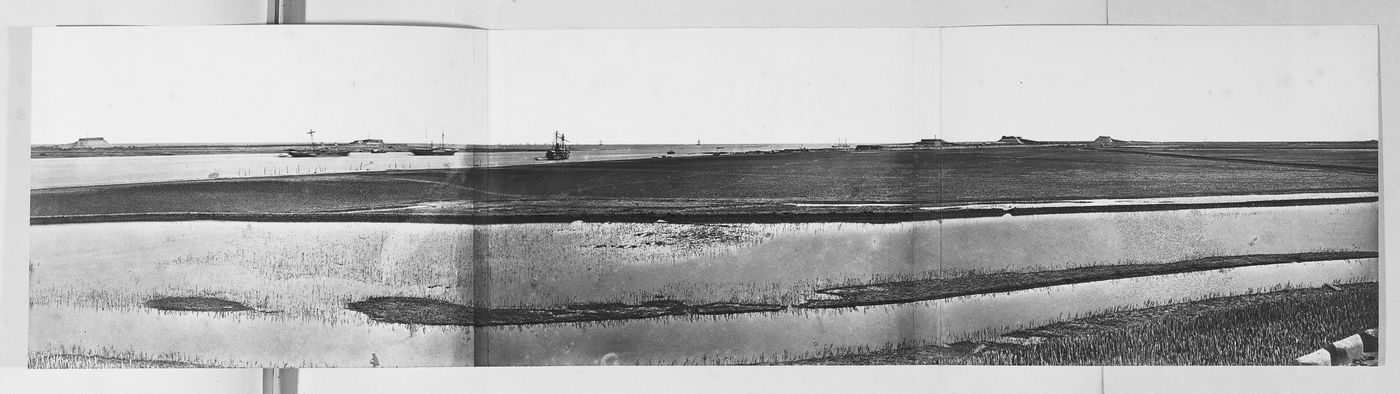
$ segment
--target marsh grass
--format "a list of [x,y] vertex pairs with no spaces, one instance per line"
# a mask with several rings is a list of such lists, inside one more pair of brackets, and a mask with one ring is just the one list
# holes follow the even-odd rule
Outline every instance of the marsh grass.
[[[32,248],[31,303],[104,308],[139,306],[156,297],[217,297],[276,314],[344,322],[345,304],[370,297],[411,297],[498,308],[547,308],[590,303],[642,303],[653,300],[682,300],[689,304],[748,303],[792,306],[820,297],[816,290],[834,287],[1072,268],[1103,265],[1146,264],[1237,252],[1217,244],[1198,245],[1192,237],[1177,237],[1152,246],[1152,252],[1115,258],[1077,259],[1061,250],[1044,259],[1038,255],[1018,255],[1010,259],[967,262],[941,260],[942,256],[908,243],[930,237],[944,237],[941,224],[795,223],[705,224],[638,223],[548,223],[469,226],[462,224],[173,222],[37,225]],[[1299,244],[1299,250],[1371,250],[1364,237],[1340,236]],[[1185,213],[1191,223],[1223,217],[1288,215],[1271,211],[1266,213]],[[1184,230],[1149,224],[1137,237],[1153,240]],[[1366,215],[1374,210],[1334,208],[1337,213],[1312,213],[1308,215]],[[1130,222],[1155,223],[1154,215],[1131,215]],[[64,243],[67,237],[84,237],[85,244]],[[482,289],[487,299],[475,300],[475,289]],[[481,266],[472,260],[478,254],[486,256]]]
[[[994,364],[1119,365],[1289,365],[1296,358],[1332,341],[1378,325],[1379,307],[1376,283],[1349,284],[1340,292],[1323,289],[1296,289],[1226,298],[1097,316],[1086,323],[1105,325],[1112,328],[1068,334],[1041,344],[994,353],[985,362]],[[1052,325],[1048,330],[1064,329]]]
[[[375,296],[417,297],[471,305],[476,271],[471,262],[473,231],[482,231],[493,246],[488,254],[493,305],[507,307],[543,307],[594,302],[645,302],[670,293],[718,303],[757,299],[774,288],[774,283],[710,283],[702,281],[663,283],[653,288],[637,289],[624,285],[634,271],[664,270],[690,258],[731,253],[772,235],[742,226],[718,225],[598,224],[586,226],[554,225],[493,226],[489,227],[416,225],[381,227],[358,224],[339,229],[305,225],[269,224],[205,223],[192,231],[178,227],[139,235],[148,238],[125,245],[131,235],[107,235],[110,239],[96,241],[93,250],[35,255],[30,304],[115,308],[135,306],[159,297],[212,297],[242,303],[255,309],[307,317],[333,316],[349,302]],[[604,283],[598,288],[609,296],[581,293],[580,283]],[[593,248],[600,244],[640,246],[636,248]],[[127,250],[108,254],[95,250],[102,247]],[[90,267],[98,267],[103,274],[93,276]]]
[[74,369],[97,368],[235,368],[262,367],[243,362],[198,356],[178,352],[148,353],[130,350],[121,350],[111,347],[88,348],[74,345],[60,345],[50,344],[37,351],[31,351],[27,367],[34,369]]
[[159,369],[180,368],[305,368],[334,367],[339,366],[314,363],[277,363],[253,362],[204,356],[180,352],[165,352],[151,353],[105,346],[93,348],[74,345],[66,345],[50,344],[37,351],[31,351],[28,358],[28,369],[98,369],[121,368],[155,368]]
[[990,328],[965,334],[950,340],[918,340],[853,347],[830,346],[799,354],[773,354],[741,359],[742,363],[852,364],[1086,365],[1291,365],[1294,359],[1330,342],[1376,326],[1379,320],[1378,286],[1372,279],[1353,278],[1331,282],[1343,291],[1281,283],[1267,287],[1250,289],[1239,294],[1211,293],[1197,297],[1151,301],[1138,306],[1122,306],[1064,316],[1054,322]]
[[31,305],[62,305],[108,309],[134,308],[161,297],[209,297],[238,302],[259,311],[297,317],[339,319],[346,301],[377,295],[397,295],[434,298],[470,303],[471,271],[458,272],[470,249],[442,246],[462,245],[463,229],[420,226],[397,226],[387,229],[361,225],[325,231],[303,231],[305,227],[280,224],[264,226],[240,223],[184,223],[133,234],[116,234],[92,241],[94,251],[83,250],[34,256],[31,283]]
[[251,310],[251,308],[239,302],[212,297],[160,297],[151,299],[145,302],[145,306],[159,310],[176,311],[219,312],[234,312]]
[[[139,305],[156,297],[215,297],[242,303],[255,309],[292,316],[342,320],[345,304],[370,297],[413,297],[497,308],[545,308],[588,303],[640,303],[664,298],[695,304],[719,302],[794,305],[813,299],[821,288],[1146,262],[1129,260],[1003,264],[990,267],[899,262],[916,256],[898,253],[862,257],[866,262],[822,261],[810,269],[805,261],[769,261],[796,251],[821,258],[821,250],[793,251],[786,248],[836,248],[848,244],[872,249],[866,242],[898,242],[920,231],[914,224],[796,223],[769,224],[557,223],[478,226],[460,225],[349,223],[333,224],[191,222],[142,227],[133,234],[109,229],[122,224],[73,225],[90,226],[91,242],[71,247],[42,246],[32,259],[31,304],[112,308]],[[473,266],[474,238],[485,244],[486,266]],[[1209,248],[1174,252],[1184,256],[1209,255],[1219,251]],[[474,300],[473,286],[485,286],[490,299]],[[478,283],[477,273],[489,274]]]

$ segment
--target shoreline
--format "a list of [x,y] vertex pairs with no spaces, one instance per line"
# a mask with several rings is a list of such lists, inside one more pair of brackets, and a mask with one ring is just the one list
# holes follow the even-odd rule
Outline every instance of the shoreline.
[[1055,286],[1111,280],[1185,273],[1254,266],[1355,259],[1379,258],[1378,252],[1362,251],[1340,251],[1281,254],[1267,254],[1211,257],[1166,263],[1103,265],[1043,271],[995,273],[948,279],[932,279],[835,287],[819,289],[815,293],[840,298],[811,300],[795,306],[802,308],[835,308],[895,304],[1034,289]]
[[[30,148],[31,160],[54,159],[132,157],[154,157],[243,154],[258,155],[281,154],[290,149],[307,149],[308,144],[297,144],[236,145],[220,146],[168,146],[164,147],[138,146],[130,147],[124,146],[89,149],[81,148]],[[343,144],[330,146],[357,152],[362,151],[367,153],[371,149],[384,149],[388,152],[407,153],[410,149],[427,148],[428,144],[393,143],[380,146]],[[455,148],[462,152],[482,153],[541,152],[548,150],[547,148]]]

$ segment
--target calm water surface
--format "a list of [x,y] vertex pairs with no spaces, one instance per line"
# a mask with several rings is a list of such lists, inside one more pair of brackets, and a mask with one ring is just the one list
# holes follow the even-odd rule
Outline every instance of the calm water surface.
[[[677,155],[694,155],[720,151],[716,145],[640,145],[622,146],[583,147],[575,150],[568,161],[540,161],[544,152],[462,152],[452,156],[417,156],[404,152],[376,153],[353,153],[345,157],[289,158],[274,153],[104,157],[30,159],[31,188],[167,181],[354,172],[385,170],[481,167],[517,165],[542,165],[586,161],[638,159],[666,155],[666,151],[675,151]],[[725,152],[794,148],[800,145],[736,145],[723,147]]]

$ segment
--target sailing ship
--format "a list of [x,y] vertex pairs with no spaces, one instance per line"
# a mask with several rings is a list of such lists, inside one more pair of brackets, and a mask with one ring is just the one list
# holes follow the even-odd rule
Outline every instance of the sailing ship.
[[443,131],[440,137],[442,140],[442,146],[433,145],[431,141],[429,148],[418,148],[410,149],[410,153],[414,155],[427,156],[448,156],[455,155],[458,151],[457,149],[447,148],[445,142],[445,131]]
[[307,149],[287,149],[285,152],[288,157],[300,158],[313,157],[325,157],[348,156],[351,151],[342,149],[333,149],[323,146],[317,146],[314,138],[315,130],[310,128],[307,133],[310,137],[311,141],[311,146]]
[[557,131],[556,130],[552,149],[547,150],[544,160],[565,160],[570,158],[570,149],[563,134]]

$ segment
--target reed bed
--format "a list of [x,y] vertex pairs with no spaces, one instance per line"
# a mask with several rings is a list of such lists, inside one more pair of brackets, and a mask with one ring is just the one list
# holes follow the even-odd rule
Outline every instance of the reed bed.
[[[765,225],[763,230],[740,225],[591,224],[584,226],[561,224],[482,226],[441,225],[340,225],[207,223],[197,228],[144,229],[134,241],[131,234],[107,232],[82,250],[50,246],[55,252],[34,254],[30,304],[113,308],[131,306],[162,296],[206,296],[241,302],[258,310],[313,317],[333,315],[347,303],[373,296],[419,297],[473,305],[474,286],[489,286],[494,307],[544,307],[593,302],[642,302],[660,297],[715,302],[765,300],[778,284],[770,282],[711,283],[691,276],[678,281],[661,280],[670,275],[656,274],[686,263],[688,259],[734,253],[796,225]],[[484,245],[485,264],[473,265],[473,250],[478,242]],[[653,287],[630,286],[628,280],[650,275]],[[478,284],[476,276],[485,271],[487,282]]]
[[1050,340],[1043,344],[992,354],[985,361],[992,364],[1119,365],[1290,365],[1294,359],[1332,341],[1378,325],[1379,309],[1377,285],[1370,283],[1350,285],[1342,292],[1316,289],[1301,289],[1231,298],[1212,303],[1196,303],[1173,310],[1143,310],[1132,314],[1158,318],[1143,321],[1127,316],[1106,315],[1098,319],[1133,319],[1133,323]]
[[110,233],[92,240],[84,247],[63,249],[61,253],[37,253],[32,257],[31,296],[32,305],[62,305],[106,309],[139,306],[149,299],[166,296],[191,296],[212,297],[243,303],[259,311],[298,317],[338,317],[346,302],[365,297],[390,295],[434,298],[470,304],[472,278],[469,270],[458,270],[469,258],[471,250],[455,247],[466,233],[460,229],[425,226],[395,226],[389,229],[363,225],[306,231],[306,227],[282,224],[258,225],[235,223],[178,224],[167,228],[136,227],[135,234]]
[[312,368],[343,367],[343,365],[331,365],[315,363],[257,362],[210,357],[180,352],[166,352],[152,353],[106,346],[92,348],[75,345],[50,344],[37,351],[31,350],[28,359],[28,369],[104,369],[117,368],[158,369],[181,368]]
[[245,362],[206,357],[175,352],[166,352],[155,354],[130,350],[121,350],[111,347],[88,348],[74,345],[62,345],[50,344],[37,351],[31,351],[27,367],[34,369],[77,369],[100,368],[241,368],[264,367]]
[[1374,279],[1352,278],[1332,282],[1342,291],[1282,283],[1237,294],[1211,293],[1192,298],[1151,301],[1139,306],[1123,306],[1063,316],[1054,323],[1030,323],[1015,327],[993,327],[941,340],[921,339],[870,346],[826,346],[818,350],[794,354],[768,354],[741,359],[738,363],[823,364],[954,364],[977,365],[1291,365],[1296,357],[1313,351],[1324,344],[1377,325],[1379,317],[1378,287]]

